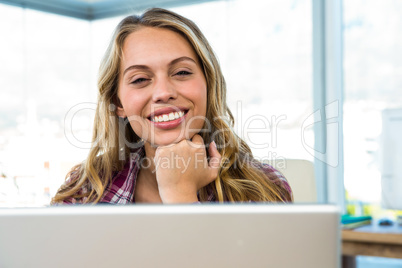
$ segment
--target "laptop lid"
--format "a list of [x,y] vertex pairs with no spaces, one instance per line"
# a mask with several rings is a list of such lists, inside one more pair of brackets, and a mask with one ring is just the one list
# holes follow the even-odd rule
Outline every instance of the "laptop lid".
[[251,204],[169,205],[144,205],[122,206],[101,205],[95,206],[64,206],[45,208],[28,208],[0,209],[0,267],[195,267],[285,267],[334,268],[340,266],[340,244],[339,213],[336,207],[327,205],[289,205]]

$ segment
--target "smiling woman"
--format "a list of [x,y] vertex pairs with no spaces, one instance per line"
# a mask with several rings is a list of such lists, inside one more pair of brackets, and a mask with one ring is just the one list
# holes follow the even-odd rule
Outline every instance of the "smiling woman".
[[270,166],[261,164],[254,159],[247,144],[232,131],[233,117],[226,103],[226,86],[217,60],[208,42],[195,24],[191,21],[175,13],[162,9],[154,8],[139,16],[130,16],[122,20],[118,26],[101,65],[98,84],[99,95],[94,128],[92,148],[86,161],[72,169],[65,182],[52,200],[52,204],[61,203],[115,203],[124,204],[137,202],[158,203],[172,203],[258,201],[292,201],[292,192],[285,178]]

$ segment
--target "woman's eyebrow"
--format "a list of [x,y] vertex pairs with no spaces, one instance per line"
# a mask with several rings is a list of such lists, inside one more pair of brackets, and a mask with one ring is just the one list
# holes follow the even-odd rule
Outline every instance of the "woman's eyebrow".
[[[178,62],[185,61],[190,61],[196,64],[197,64],[196,61],[189,57],[185,56],[178,58],[171,61],[168,65],[170,67],[178,63]],[[150,70],[150,68],[148,66],[144,65],[132,65],[130,66],[124,70],[123,75],[123,76],[129,71],[134,69],[145,70]]]
[[178,63],[178,62],[185,61],[191,61],[196,64],[197,64],[196,61],[189,57],[185,56],[172,60],[169,64],[169,68],[170,67]]
[[150,69],[148,66],[144,65],[133,65],[131,66],[130,66],[124,70],[123,75],[123,77],[126,73],[127,72],[134,69],[145,70],[150,70]]

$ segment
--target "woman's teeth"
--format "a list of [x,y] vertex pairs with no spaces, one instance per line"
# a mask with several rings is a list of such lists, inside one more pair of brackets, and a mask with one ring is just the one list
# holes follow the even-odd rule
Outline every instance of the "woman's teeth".
[[180,112],[174,112],[167,114],[165,114],[153,117],[151,120],[154,122],[166,122],[174,120],[179,118],[185,115],[183,111],[178,111]]

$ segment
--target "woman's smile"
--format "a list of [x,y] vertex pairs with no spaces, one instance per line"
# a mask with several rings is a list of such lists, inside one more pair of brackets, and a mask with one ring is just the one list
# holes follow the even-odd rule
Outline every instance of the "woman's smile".
[[188,111],[188,109],[176,107],[169,107],[167,108],[162,108],[157,110],[149,116],[148,115],[148,119],[152,122],[155,127],[163,129],[172,129],[177,127],[184,121]]

